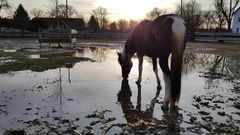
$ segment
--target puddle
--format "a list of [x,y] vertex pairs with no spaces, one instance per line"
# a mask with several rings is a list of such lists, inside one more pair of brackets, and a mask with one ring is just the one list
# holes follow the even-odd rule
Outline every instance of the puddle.
[[2,60],[0,58],[0,65],[3,65],[7,63],[12,63],[17,61],[15,60],[8,60],[10,59]]
[[17,61],[15,60],[10,57],[0,57],[0,66],[5,64],[8,63],[12,63]]
[[4,49],[3,52],[9,52],[7,53],[16,52],[18,51],[14,49]]
[[87,57],[97,62],[104,62],[106,59],[106,55],[108,54],[104,54],[110,51],[108,50],[110,49],[104,48],[99,48],[93,47],[89,47],[89,48],[82,50],[84,49],[80,49],[76,51],[75,52],[72,56],[75,57],[79,58],[82,57]]
[[41,59],[40,54],[33,54],[29,56],[29,58],[34,59],[40,59],[40,57]]
[[[160,69],[159,74],[161,78],[163,89],[162,91],[157,91],[155,77],[150,59],[145,57],[143,67],[143,78],[141,86],[137,86],[135,82],[138,76],[138,61],[135,57],[133,60],[134,65],[130,74],[128,81],[122,81],[120,66],[118,65],[116,51],[118,50],[94,47],[80,50],[66,55],[75,57],[92,59],[87,61],[76,62],[65,66],[61,66],[39,72],[35,72],[30,69],[15,72],[11,74],[0,74],[0,133],[9,132],[13,129],[17,131],[24,131],[34,134],[74,134],[88,134],[92,133],[101,134],[193,134],[206,134],[210,133],[223,134],[228,134],[239,133],[240,121],[240,93],[239,67],[236,67],[237,60],[232,58],[226,58],[218,55],[198,53],[187,53],[184,58],[183,76],[182,83],[182,93],[178,109],[170,111],[162,111],[161,107],[164,96],[164,83]],[[38,59],[41,55],[33,55],[32,58]],[[231,64],[229,61],[235,61]]]

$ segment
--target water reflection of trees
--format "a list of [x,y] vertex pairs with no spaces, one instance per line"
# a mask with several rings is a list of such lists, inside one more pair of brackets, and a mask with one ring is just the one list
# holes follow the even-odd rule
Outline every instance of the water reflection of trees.
[[[64,93],[63,85],[63,81],[65,78],[70,85],[71,81],[71,68],[75,65],[69,65],[67,66],[66,64],[67,69],[65,71],[67,72],[64,72],[64,69],[66,68],[58,68],[58,76],[57,76],[55,81],[51,82],[56,84],[56,86],[57,87],[53,88],[57,90],[53,93],[53,97],[55,97],[57,101],[58,99],[59,101],[59,112],[61,117],[62,115],[63,102],[65,98],[66,100],[66,97]],[[63,76],[63,74],[64,74],[67,73],[67,76]]]
[[106,59],[106,53],[105,55],[106,49],[102,48],[95,48],[93,52],[93,59],[97,61],[98,62],[104,62]]
[[215,86],[219,84],[219,80],[222,76],[227,75],[230,73],[225,63],[226,63],[226,58],[218,55],[213,54],[195,53],[186,53],[183,60],[184,64],[183,65],[183,73],[186,74],[187,74],[191,72],[199,72],[203,75],[199,75],[206,78],[206,84],[209,86]]
[[104,62],[106,59],[106,53],[107,49],[105,48],[89,47],[90,48],[81,49],[77,51],[76,50],[75,57],[88,57],[92,59],[97,62]]
[[129,128],[124,128],[123,131],[126,129],[131,134],[154,134],[158,133],[167,134],[175,134],[180,132],[179,128],[180,124],[178,109],[167,111],[163,111],[162,119],[161,120],[154,117],[153,115],[155,107],[158,102],[157,98],[159,97],[160,91],[158,90],[155,95],[155,96],[151,101],[150,105],[149,106],[148,105],[146,110],[141,110],[141,87],[142,86],[138,85],[138,91],[136,107],[135,108],[131,100],[131,98],[132,94],[131,89],[128,83],[128,80],[123,80],[122,82],[121,89],[118,94],[118,101],[120,104],[128,125],[130,125]]
[[[205,77],[206,79],[206,83],[207,87],[212,86],[216,86],[219,84],[220,80],[223,76],[229,76],[230,72],[231,73],[226,63],[227,61],[227,59],[225,57],[214,54],[200,53],[185,53],[183,59],[183,65],[182,72],[184,75],[188,75],[190,73],[195,72],[199,72],[201,77]],[[151,59],[147,59],[147,62],[151,63]]]

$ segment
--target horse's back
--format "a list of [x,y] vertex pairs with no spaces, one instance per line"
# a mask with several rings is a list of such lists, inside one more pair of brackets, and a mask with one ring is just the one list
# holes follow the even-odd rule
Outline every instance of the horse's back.
[[[172,44],[173,41],[178,39],[173,39],[176,38],[184,38],[185,41],[186,31],[186,29],[184,20],[176,15],[172,14],[166,14],[168,15],[163,15],[155,19],[152,23],[151,30],[154,35],[155,35],[155,39],[159,44],[163,44],[167,42],[167,44]],[[171,50],[174,46],[170,46]]]
[[[176,44],[176,42],[182,42],[186,40],[186,29],[184,21],[179,17],[177,15],[171,14],[166,14],[168,15],[163,15],[155,19],[152,23],[151,27],[151,31],[155,38],[155,46],[154,44],[155,49],[153,49],[157,51],[159,57],[168,57],[168,56],[174,49],[175,48],[185,48],[185,44]],[[183,51],[183,49],[180,50]]]
[[[173,49],[172,42],[172,36],[173,32],[180,32],[177,25],[181,22],[181,18],[180,18],[173,14],[166,14],[168,15],[164,15],[160,16],[154,20],[153,21],[145,20],[141,22],[135,27],[127,41],[128,43],[127,45],[130,51],[134,53],[137,52],[138,54],[145,55],[152,57],[158,57],[158,58],[162,57],[166,57],[171,53]],[[177,23],[174,22],[177,21]],[[172,28],[175,27],[177,28]]]
[[148,20],[144,20],[142,21],[136,26],[132,32],[132,34],[137,34],[141,36],[142,35],[147,31],[148,31],[151,25],[152,21]]
[[152,21],[147,20],[143,20],[145,21],[140,22],[134,29],[131,33],[130,37],[128,38],[128,42],[130,42],[130,44],[138,54],[143,54],[143,55],[147,53],[146,51],[150,48],[148,47],[152,44],[146,43],[146,40],[148,40],[150,32],[150,29]]

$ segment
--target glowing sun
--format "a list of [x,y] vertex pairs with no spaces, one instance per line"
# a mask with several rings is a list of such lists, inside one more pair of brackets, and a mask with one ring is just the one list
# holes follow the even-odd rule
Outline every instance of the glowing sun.
[[128,19],[133,19],[135,20],[144,18],[147,12],[148,12],[153,8],[157,6],[157,3],[159,3],[159,0],[148,0],[150,1],[142,0],[101,0],[99,4],[103,7],[107,8],[110,14],[109,14],[113,20],[120,19],[125,19],[130,20]]

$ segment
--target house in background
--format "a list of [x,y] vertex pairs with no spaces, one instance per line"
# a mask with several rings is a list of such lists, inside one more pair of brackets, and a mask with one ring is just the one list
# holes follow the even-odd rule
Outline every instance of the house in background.
[[232,23],[232,32],[235,33],[240,33],[240,6],[234,13]]

